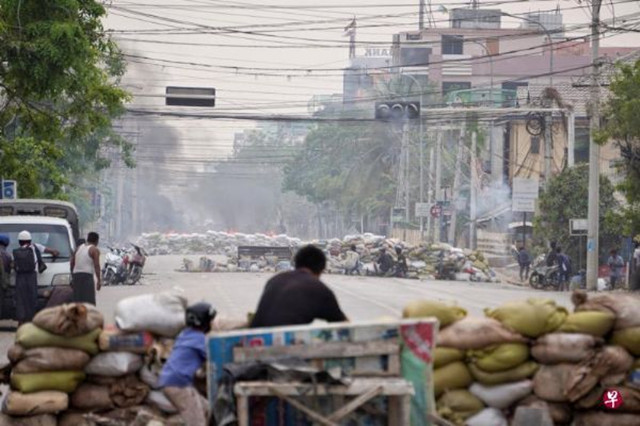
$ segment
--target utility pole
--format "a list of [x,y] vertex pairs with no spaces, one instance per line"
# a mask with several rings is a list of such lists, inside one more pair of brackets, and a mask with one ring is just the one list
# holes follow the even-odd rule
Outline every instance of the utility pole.
[[591,27],[592,33],[591,37],[592,47],[592,67],[590,101],[591,112],[590,117],[589,181],[587,251],[587,289],[592,291],[597,289],[599,259],[599,177],[600,173],[599,166],[600,146],[595,142],[594,137],[599,128],[600,123],[598,73],[599,75],[599,66],[597,62],[599,57],[599,46],[600,42],[599,35],[601,0],[592,0],[592,22]]
[[[428,195],[428,205],[431,206],[433,205],[433,193],[432,195],[433,187],[433,182],[432,182],[434,166],[434,150],[432,146],[429,151],[429,168],[427,193]],[[432,243],[434,241],[433,237],[432,228],[431,213],[427,217],[427,228],[429,235],[429,239]]]
[[545,182],[545,186],[547,186],[551,178],[552,170],[553,147],[552,144],[552,116],[550,112],[549,112],[544,115],[545,145],[545,155],[544,164]]
[[572,109],[568,111],[567,118],[567,134],[568,144],[567,151],[568,149],[567,157],[567,161],[568,167],[573,167],[575,164],[575,113]]
[[459,192],[461,169],[465,131],[464,127],[460,131],[460,136],[458,140],[458,145],[455,168],[454,180],[452,189],[450,209],[451,207],[451,220],[449,229],[448,242],[454,246],[457,245],[455,241],[457,221],[457,206],[456,204],[459,197],[458,191]]
[[420,0],[419,5],[419,30],[423,30],[424,28],[424,24],[425,4],[425,0]]
[[470,249],[475,250],[476,248],[476,229],[477,207],[477,163],[476,155],[477,143],[477,133],[474,131],[471,136],[471,140],[470,167],[470,217],[469,240]]
[[[442,201],[441,189],[442,185],[442,130],[439,130],[436,136],[436,155],[435,178],[435,187],[434,191],[435,195],[435,201],[438,202]],[[442,240],[442,214],[435,222],[434,225],[435,230],[434,235],[436,237],[436,241],[439,242]]]

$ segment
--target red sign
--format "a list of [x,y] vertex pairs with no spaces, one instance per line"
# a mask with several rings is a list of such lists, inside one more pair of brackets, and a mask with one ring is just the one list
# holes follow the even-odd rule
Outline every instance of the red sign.
[[602,396],[603,403],[606,408],[613,409],[617,409],[621,407],[623,403],[622,396],[618,390],[612,389],[606,389]]
[[432,362],[433,358],[434,324],[430,323],[416,323],[418,324],[401,325],[400,329],[401,335],[405,345],[411,350],[414,355],[428,363]]
[[435,205],[431,207],[430,212],[430,213],[433,218],[437,218],[441,216],[442,212],[442,207],[439,205]]

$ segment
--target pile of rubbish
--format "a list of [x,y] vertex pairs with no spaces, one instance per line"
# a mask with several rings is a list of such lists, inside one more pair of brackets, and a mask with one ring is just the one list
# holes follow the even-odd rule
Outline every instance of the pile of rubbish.
[[479,426],[507,426],[519,407],[533,407],[541,409],[548,415],[549,424],[571,424],[587,426],[606,425],[637,425],[640,414],[640,297],[626,294],[609,294],[588,296],[582,292],[574,292],[572,299],[576,309],[571,313],[551,300],[537,299],[507,303],[495,309],[486,309],[484,318],[470,318],[462,308],[432,301],[415,301],[404,308],[403,316],[410,317],[437,316],[441,329],[437,341],[433,377],[438,415],[456,425]]
[[407,278],[432,279],[440,272],[446,274],[442,278],[453,280],[487,282],[498,282],[496,275],[489,265],[482,252],[457,248],[445,243],[410,245],[400,240],[372,234],[352,235],[346,236],[342,239],[318,240],[306,242],[283,235],[272,237],[261,235],[229,234],[217,232],[209,232],[205,234],[177,235],[144,234],[138,243],[145,246],[150,253],[161,254],[213,254],[222,255],[215,259],[205,256],[199,258],[197,262],[187,258],[183,259],[180,271],[189,272],[277,272],[291,268],[290,260],[268,255],[257,258],[238,256],[237,247],[243,245],[258,246],[289,247],[293,250],[307,244],[313,244],[323,249],[328,257],[327,273],[342,274],[347,267],[347,253],[354,245],[361,261],[360,274],[374,274],[374,264],[384,248],[396,262],[397,258],[395,248],[400,248],[407,259],[408,270]]
[[[38,313],[32,322],[19,326],[14,344],[9,351],[11,389],[5,400],[0,417],[0,425],[74,426],[81,425],[179,425],[184,424],[172,404],[158,388],[159,374],[170,353],[174,339],[185,326],[185,310],[188,302],[181,294],[173,291],[137,296],[121,300],[117,305],[115,315],[116,326],[104,326],[102,314],[93,306],[82,304],[69,304],[46,309]],[[199,390],[206,396],[206,375],[203,370],[198,376]]]

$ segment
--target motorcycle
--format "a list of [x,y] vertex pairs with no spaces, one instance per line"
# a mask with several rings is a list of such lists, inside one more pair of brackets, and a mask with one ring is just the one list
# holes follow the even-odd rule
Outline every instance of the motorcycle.
[[109,251],[105,257],[105,263],[102,270],[102,280],[105,286],[108,285],[113,285],[124,284],[128,277],[128,269],[129,257],[125,250],[111,247],[108,247]]
[[143,269],[146,261],[147,253],[139,246],[132,243],[134,250],[133,250],[129,259],[129,268],[128,275],[127,284],[131,285],[135,285],[141,278]]
[[534,266],[529,279],[529,283],[532,288],[539,289],[552,289],[559,290],[562,284],[560,270],[558,265],[547,266],[544,257],[540,258]]

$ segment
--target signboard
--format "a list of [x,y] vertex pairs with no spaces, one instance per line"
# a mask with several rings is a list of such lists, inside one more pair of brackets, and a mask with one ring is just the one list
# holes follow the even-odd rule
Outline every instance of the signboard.
[[426,217],[430,215],[431,207],[431,205],[427,203],[416,203],[415,206],[415,216],[418,217]]
[[439,205],[435,205],[431,207],[430,212],[430,213],[433,218],[437,218],[441,216],[442,212],[442,207]]
[[518,178],[513,178],[512,205],[512,212],[535,212],[535,201],[538,199],[539,185],[538,181],[534,179]]
[[573,236],[587,235],[588,227],[588,219],[570,219],[570,234]]
[[405,220],[405,208],[398,207],[394,207],[392,211],[392,221],[393,223],[402,222]]
[[205,107],[215,107],[215,102],[216,92],[215,88],[180,87],[172,86],[166,87],[165,104],[169,106],[182,106]]
[[17,182],[14,180],[2,180],[2,191],[1,196],[0,198],[5,199],[17,199]]

